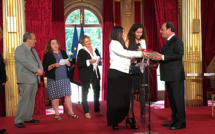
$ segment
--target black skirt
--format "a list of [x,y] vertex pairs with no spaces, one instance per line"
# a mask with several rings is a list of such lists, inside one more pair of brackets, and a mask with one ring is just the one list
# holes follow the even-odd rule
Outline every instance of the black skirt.
[[123,121],[126,117],[128,113],[130,104],[130,93],[132,88],[131,79],[130,75],[113,69],[109,69],[108,73],[107,88],[107,116],[108,126],[116,125]]

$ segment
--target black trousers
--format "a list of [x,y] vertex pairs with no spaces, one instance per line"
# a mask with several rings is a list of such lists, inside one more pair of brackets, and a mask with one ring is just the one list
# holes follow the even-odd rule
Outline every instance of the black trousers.
[[100,110],[99,95],[100,97],[100,79],[97,78],[96,73],[93,73],[92,79],[89,81],[81,81],[82,89],[82,104],[84,112],[85,113],[89,113],[89,108],[87,100],[87,96],[89,91],[90,85],[91,83],[92,85],[92,86],[94,93],[94,110],[95,112],[99,112]]
[[168,95],[171,108],[172,112],[171,116],[172,118],[172,120],[183,121],[181,122],[185,121],[185,109],[184,92],[184,80],[180,80],[182,81],[171,81],[167,82],[167,81],[165,82]]

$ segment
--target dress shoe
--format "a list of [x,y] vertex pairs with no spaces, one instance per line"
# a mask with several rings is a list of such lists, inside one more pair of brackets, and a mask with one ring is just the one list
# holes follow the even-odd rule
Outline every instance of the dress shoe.
[[24,123],[38,123],[40,121],[38,120],[33,119],[29,121],[24,121]]
[[6,132],[6,129],[0,129],[0,134],[2,134]]
[[24,128],[26,127],[22,124],[24,123],[19,123],[15,124],[16,127],[20,128]]
[[180,122],[180,121],[176,123],[171,127],[170,126],[170,130],[174,130],[185,129],[186,127],[186,122]]
[[99,112],[95,112],[95,115],[98,116],[104,116],[104,115],[100,110]]
[[162,124],[162,126],[168,127],[172,127],[176,122],[175,120],[172,120],[167,123]]
[[117,125],[112,125],[112,129],[117,130],[119,129],[119,126]]

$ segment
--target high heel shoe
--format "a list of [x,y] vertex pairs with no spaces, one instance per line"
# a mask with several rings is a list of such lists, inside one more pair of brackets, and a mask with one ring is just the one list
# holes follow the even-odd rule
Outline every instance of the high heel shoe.
[[54,115],[55,120],[62,120],[61,116],[59,115]]
[[119,129],[118,125],[112,125],[112,129],[117,130]]
[[104,115],[100,110],[99,112],[95,112],[95,115],[98,116],[104,116]]
[[78,116],[77,115],[73,113],[73,114],[68,113],[67,115],[69,116],[67,117],[78,118],[80,117]]
[[[129,124],[132,130],[133,129],[138,129],[136,126],[134,119],[134,118],[128,118],[124,121],[126,122],[126,127],[127,129],[127,124]],[[133,121],[131,123],[129,120],[130,119]]]

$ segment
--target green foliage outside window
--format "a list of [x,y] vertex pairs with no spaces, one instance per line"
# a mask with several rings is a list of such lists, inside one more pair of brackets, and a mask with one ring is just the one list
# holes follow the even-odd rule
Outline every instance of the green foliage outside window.
[[[102,57],[102,53],[101,36],[101,28],[95,27],[90,28],[88,27],[89,28],[84,28],[84,32],[86,36],[87,35],[91,38],[92,46],[98,49],[99,52]],[[72,46],[74,30],[74,26],[73,28],[66,28],[66,51],[68,55],[69,57],[70,55],[70,54]],[[67,24],[77,24],[77,26],[80,26],[80,9],[76,9],[78,10],[73,11],[68,17],[66,21],[66,25]],[[99,24],[99,22],[96,16],[90,11],[85,9],[84,12],[84,16],[85,20],[84,21],[85,25],[90,24]],[[78,37],[79,39],[80,33],[80,27],[77,27],[77,31]],[[75,23],[74,16],[76,16],[76,23]]]
[[[80,24],[80,9],[76,9],[78,10],[73,11],[67,18],[66,20],[66,24]],[[76,17],[76,23],[75,20],[75,15]]]
[[88,10],[84,10],[85,20],[85,24],[99,24],[99,22],[95,15],[91,12]]
[[[101,56],[102,56],[101,39],[101,28],[84,28],[84,32],[86,36],[87,35],[91,38],[92,46],[95,48],[97,48]],[[70,55],[71,50],[72,46],[73,38],[74,28],[66,28],[66,50],[68,55]],[[78,37],[79,39],[80,33],[80,28],[77,28]]]

